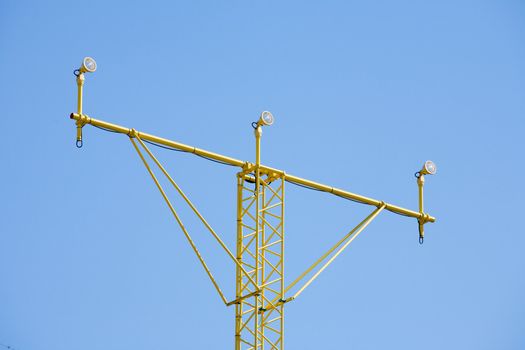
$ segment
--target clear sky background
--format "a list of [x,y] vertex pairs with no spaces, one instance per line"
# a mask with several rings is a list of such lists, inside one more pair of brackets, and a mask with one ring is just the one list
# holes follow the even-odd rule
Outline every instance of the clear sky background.
[[[291,173],[417,210],[417,186],[413,175],[427,158],[437,162],[438,175],[426,178],[426,209],[439,220],[426,226],[426,242],[419,246],[416,220],[385,212],[295,301],[286,306],[285,344],[291,350],[346,349],[525,349],[525,302],[523,205],[525,82],[525,4],[521,1],[241,1],[0,1],[0,157],[0,343],[18,350],[233,349],[234,310],[223,306],[126,137],[86,126],[83,149],[75,148],[75,128],[68,115],[76,109],[76,87],[73,71],[85,56],[95,57],[100,68],[85,79],[85,114],[246,160],[254,160],[252,123],[263,109],[272,111],[277,121],[263,135],[263,162]],[[340,198],[287,185],[286,268],[289,282],[372,209]],[[187,154],[153,149],[231,248],[235,242],[235,168],[212,163]],[[178,200],[176,205],[228,296],[234,296],[234,267]]]

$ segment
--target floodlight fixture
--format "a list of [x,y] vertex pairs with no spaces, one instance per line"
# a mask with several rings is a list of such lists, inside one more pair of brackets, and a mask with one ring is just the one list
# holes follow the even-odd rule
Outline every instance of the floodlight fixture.
[[259,120],[257,123],[258,126],[263,126],[261,125],[268,126],[269,126],[273,124],[274,122],[274,118],[272,114],[268,111],[263,111],[260,116]]
[[432,175],[436,174],[437,168],[434,162],[430,160],[427,160],[424,164],[421,170],[420,169],[420,174],[425,175]]
[[93,58],[89,57],[85,57],[82,62],[82,64],[80,68],[79,69],[80,73],[85,73],[87,72],[92,73],[96,71],[97,67],[96,61]]

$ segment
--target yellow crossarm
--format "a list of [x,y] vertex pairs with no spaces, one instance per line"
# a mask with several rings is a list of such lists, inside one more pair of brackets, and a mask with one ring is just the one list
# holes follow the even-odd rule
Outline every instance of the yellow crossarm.
[[[261,164],[258,168],[261,174],[284,176],[285,181],[302,185],[321,191],[329,193],[361,203],[378,207],[384,203],[385,209],[391,212],[402,215],[415,218],[424,223],[429,222],[435,222],[436,218],[428,214],[406,209],[399,206],[387,203],[330,186],[322,184],[285,173],[284,171],[269,167]],[[142,132],[136,131],[136,135],[142,139],[162,145],[204,157],[222,162],[245,169],[251,169],[255,167],[253,163],[241,161],[237,159],[201,149]],[[92,118],[84,114],[72,113],[69,117],[84,125],[89,124],[115,132],[130,135],[134,129],[128,128],[114,124]]]

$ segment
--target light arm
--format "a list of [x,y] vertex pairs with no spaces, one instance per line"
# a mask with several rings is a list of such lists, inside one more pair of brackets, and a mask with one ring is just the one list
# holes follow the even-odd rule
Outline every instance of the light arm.
[[[279,174],[284,176],[285,181],[313,188],[317,190],[329,193],[351,200],[377,207],[384,203],[385,209],[396,214],[402,215],[418,219],[423,222],[435,222],[436,218],[426,213],[411,210],[395,205],[340,189],[288,174],[283,171],[263,165],[259,166],[261,174]],[[136,131],[136,135],[145,140],[176,149],[243,168],[246,169],[254,168],[254,164],[194,147],[149,134]],[[123,134],[130,135],[132,129],[95,119],[83,114],[71,113],[70,118],[80,122],[82,125],[89,124]]]

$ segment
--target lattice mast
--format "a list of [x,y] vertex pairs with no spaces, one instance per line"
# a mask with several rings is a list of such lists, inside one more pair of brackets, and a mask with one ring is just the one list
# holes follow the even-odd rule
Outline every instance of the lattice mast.
[[[256,162],[253,170],[255,177],[250,176],[250,169],[239,172],[237,176],[238,185],[237,208],[237,256],[240,263],[249,270],[261,290],[254,294],[246,277],[242,275],[242,271],[237,267],[236,280],[236,297],[239,301],[236,305],[235,342],[235,349],[239,350],[246,346],[253,349],[282,349],[284,341],[284,309],[282,303],[276,307],[274,300],[283,300],[284,296],[284,195],[285,183],[282,176],[276,174],[272,175],[262,170],[260,165],[262,125],[258,122],[255,126],[256,150]],[[266,112],[260,120],[268,119],[272,115]],[[265,305],[273,306],[272,310],[266,310]],[[241,298],[245,295],[254,295],[249,298]]]
[[[83,87],[86,73],[94,72],[97,66],[92,58],[86,57],[75,72],[77,83],[77,111],[69,116],[76,121],[77,133],[77,147],[82,147],[82,131],[84,126],[89,124],[99,128],[128,136],[130,141],[176,220],[188,242],[224,304],[235,307],[235,350],[284,350],[284,306],[298,297],[347,247],[383,210],[414,218],[418,221],[419,239],[423,243],[424,225],[428,222],[435,222],[435,218],[424,212],[423,199],[423,189],[426,175],[436,174],[436,167],[430,160],[416,173],[419,199],[419,211],[414,211],[381,201],[291,175],[282,171],[261,164],[261,139],[263,127],[274,124],[271,112],[264,111],[257,122],[252,123],[255,136],[255,163],[246,162],[191,146],[92,118],[83,113]],[[345,235],[292,282],[285,286],[284,269],[285,235],[285,182],[336,195],[360,203],[376,207],[371,213]],[[194,154],[205,158],[241,168],[237,175],[237,234],[235,254],[230,250],[151,151],[145,143]],[[191,209],[235,266],[235,298],[229,302],[222,291],[163,187],[156,174],[155,167],[162,174]],[[288,298],[286,293],[295,288],[300,282],[305,282]]]

